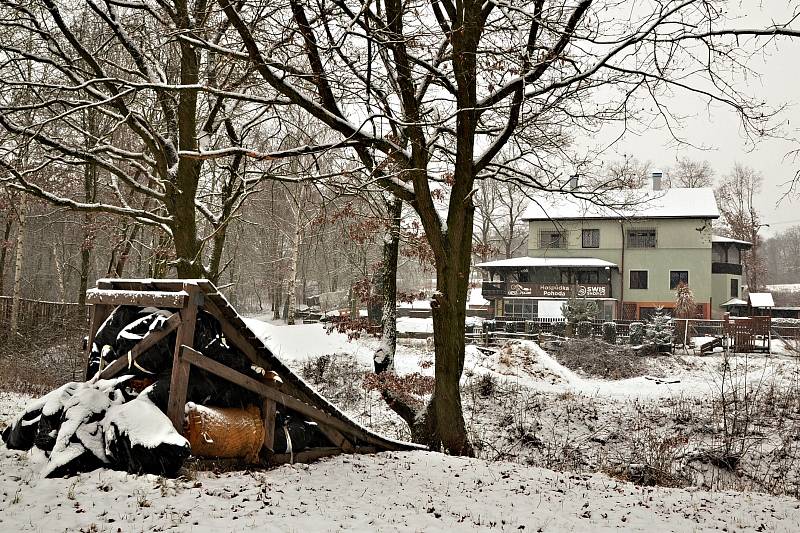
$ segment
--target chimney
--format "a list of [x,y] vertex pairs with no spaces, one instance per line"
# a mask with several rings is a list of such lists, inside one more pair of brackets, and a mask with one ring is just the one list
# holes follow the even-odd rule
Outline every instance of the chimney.
[[578,188],[578,175],[576,174],[571,176],[570,177],[568,182],[570,190],[574,190]]
[[662,190],[662,181],[663,173],[660,171],[653,171],[652,174],[652,190],[657,191]]

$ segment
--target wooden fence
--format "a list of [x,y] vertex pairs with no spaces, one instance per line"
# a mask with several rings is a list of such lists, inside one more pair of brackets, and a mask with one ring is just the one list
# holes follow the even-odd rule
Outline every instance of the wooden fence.
[[[66,325],[87,317],[87,308],[76,303],[51,302],[27,299],[20,299],[19,308],[19,317],[18,326],[20,330],[28,330],[46,327],[62,328]],[[8,296],[0,296],[0,336],[10,327],[13,299]]]
[[[538,339],[540,333],[564,336],[565,323],[563,318],[540,317],[532,320],[500,320],[484,322],[480,327],[467,327],[466,334],[467,341],[482,344],[494,344],[511,339],[521,339],[534,340]],[[677,319],[688,324],[688,337],[722,337],[725,333],[725,324],[724,320],[699,319]],[[772,338],[800,345],[800,326],[780,326],[772,325],[770,329]],[[617,343],[628,343],[630,323],[643,321],[615,320]],[[601,337],[604,320],[592,320],[591,324],[592,328],[592,337]]]

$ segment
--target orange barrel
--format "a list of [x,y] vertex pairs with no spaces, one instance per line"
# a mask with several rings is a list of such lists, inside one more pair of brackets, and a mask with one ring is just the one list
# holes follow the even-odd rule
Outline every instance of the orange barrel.
[[265,432],[263,419],[259,407],[251,405],[244,409],[212,407],[186,403],[186,436],[191,446],[192,455],[203,457],[228,458],[243,458],[254,463],[264,442]]

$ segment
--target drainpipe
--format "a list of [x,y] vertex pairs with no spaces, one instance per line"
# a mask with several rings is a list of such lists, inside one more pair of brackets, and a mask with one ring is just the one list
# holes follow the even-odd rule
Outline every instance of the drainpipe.
[[625,254],[625,241],[624,226],[622,221],[620,221],[620,226],[622,242],[621,251],[620,272],[621,276],[620,295],[619,315],[619,319],[624,319],[624,292],[625,278],[624,274]]

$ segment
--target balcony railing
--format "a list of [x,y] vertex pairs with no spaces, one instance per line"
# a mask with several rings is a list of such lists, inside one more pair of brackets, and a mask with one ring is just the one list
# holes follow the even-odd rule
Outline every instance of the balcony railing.
[[482,294],[485,298],[510,297],[541,297],[568,298],[572,296],[592,298],[611,298],[611,284],[581,284],[539,283],[517,282],[497,282],[483,281],[482,286]]
[[742,275],[742,265],[735,263],[712,262],[712,274],[725,274]]

